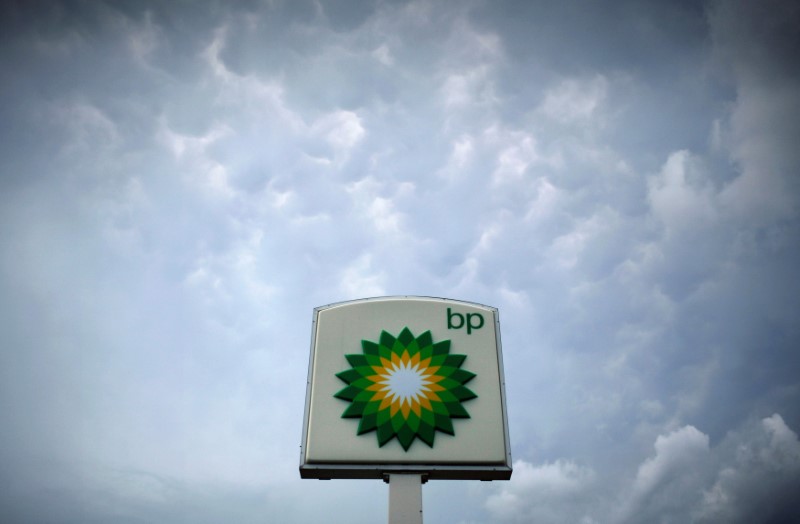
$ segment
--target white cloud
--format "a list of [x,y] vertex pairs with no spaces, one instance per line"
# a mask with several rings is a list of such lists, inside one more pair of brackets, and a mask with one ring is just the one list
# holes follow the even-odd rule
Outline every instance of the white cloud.
[[536,197],[529,202],[528,209],[525,215],[525,220],[534,223],[544,220],[551,216],[558,210],[562,197],[562,193],[558,188],[553,185],[547,177],[540,177],[533,183],[536,190]]
[[495,82],[497,67],[503,61],[503,52],[501,40],[495,33],[479,31],[468,22],[465,13],[459,13],[449,29],[445,46],[446,61],[443,65],[447,73],[440,88],[445,107],[451,111],[468,110],[478,108],[488,109],[500,102],[496,91]]
[[540,113],[558,122],[566,124],[576,124],[585,123],[597,117],[598,113],[601,109],[607,95],[608,81],[602,74],[589,79],[567,79],[562,81],[557,85],[547,90],[544,99],[538,109]]
[[230,174],[228,168],[209,154],[209,148],[218,142],[230,136],[233,132],[231,128],[224,124],[215,124],[206,134],[199,136],[193,136],[182,134],[171,129],[165,118],[161,117],[158,136],[161,140],[172,152],[181,165],[185,166],[184,177],[190,187],[199,187],[210,196],[229,199],[234,196],[235,190],[231,185],[229,180]]
[[312,124],[311,128],[311,132],[322,137],[335,148],[337,152],[345,153],[361,141],[364,137],[366,133],[361,120],[356,113],[351,111],[338,110],[321,117]]
[[128,36],[128,44],[134,59],[144,67],[151,68],[150,61],[150,57],[158,48],[162,43],[163,36],[159,27],[154,24],[152,18],[152,13],[148,11],[144,16],[144,21],[141,27],[135,27]]
[[800,441],[779,414],[756,421],[729,433],[716,447],[711,447],[709,437],[694,427],[688,425],[656,437],[655,454],[641,462],[635,475],[616,477],[606,474],[603,482],[598,482],[598,472],[565,459],[536,466],[522,460],[515,461],[512,480],[499,486],[496,493],[486,498],[486,507],[493,519],[502,522],[613,522],[617,523],[664,522],[689,522],[708,524],[759,522],[792,522],[800,513],[795,494],[800,484]]
[[722,201],[737,221],[764,226],[776,220],[796,219],[798,215],[797,199],[800,195],[800,186],[795,175],[800,165],[800,157],[795,146],[800,135],[797,116],[800,111],[800,93],[794,49],[797,45],[796,25],[798,16],[797,6],[790,2],[773,1],[766,5],[753,5],[746,2],[720,1],[713,3],[709,12],[710,32],[713,39],[716,63],[730,74],[731,85],[736,89],[736,99],[730,109],[729,117],[718,124],[722,131],[715,134],[736,161],[739,175],[725,187],[721,195]]
[[475,148],[473,138],[467,135],[465,135],[454,141],[451,155],[448,163],[452,165],[452,169],[457,170],[466,167],[472,156]]
[[201,55],[212,74],[211,78],[217,82],[216,98],[205,103],[211,102],[222,107],[232,107],[246,112],[250,118],[276,119],[279,121],[269,123],[278,126],[286,133],[306,133],[307,127],[302,118],[290,109],[284,98],[284,87],[277,79],[264,79],[255,74],[240,75],[228,68],[222,56],[230,29],[226,24],[214,31],[214,38]]
[[124,186],[110,198],[105,201],[98,201],[96,205],[102,223],[103,233],[110,245],[129,256],[141,255],[143,250],[142,235],[142,226],[138,223],[141,216],[152,212],[152,201],[140,178],[135,177],[126,181]]
[[363,254],[346,267],[339,278],[340,286],[340,290],[345,300],[352,299],[370,297],[381,296],[386,294],[383,282],[385,277],[381,271],[376,271],[373,267],[372,256],[368,254]]
[[504,148],[500,153],[497,162],[497,166],[492,175],[494,183],[510,183],[519,182],[530,166],[540,161],[540,156],[537,151],[536,141],[534,137],[527,134],[520,134],[514,141],[513,145]]
[[103,151],[112,150],[120,145],[121,139],[117,125],[103,110],[87,102],[77,101],[73,102],[66,102],[52,107],[50,116],[56,124],[64,128],[66,136],[63,148],[63,152],[69,155],[80,155],[93,154],[97,155]]
[[379,46],[372,51],[371,55],[382,64],[386,66],[392,66],[394,63],[394,58],[388,45],[384,43]]
[[797,501],[796,495],[800,486],[800,442],[796,433],[787,426],[780,415],[774,414],[738,432],[730,435],[725,450],[727,454],[723,456],[714,484],[704,491],[702,504],[694,510],[693,515],[696,522],[707,523],[723,522],[733,524],[753,522],[788,522],[800,516],[800,505]]
[[494,91],[488,66],[482,65],[468,70],[450,74],[445,80],[441,88],[445,106],[455,111],[464,106],[491,104],[497,100]]
[[680,473],[689,466],[704,458],[707,454],[709,449],[709,437],[692,426],[686,426],[663,436],[658,436],[654,445],[656,453],[654,457],[647,460],[639,467],[633,486],[633,498],[640,498],[646,497],[661,485],[672,479],[676,473]]
[[800,507],[794,495],[800,485],[800,442],[795,432],[788,428],[780,415],[776,414],[754,423],[747,422],[738,430],[730,432],[718,446],[710,448],[709,437],[690,425],[657,438],[655,443],[656,455],[641,464],[617,520],[621,522],[643,522],[658,518],[665,522],[727,523],[735,524],[749,522],[790,522],[800,514]]
[[[265,280],[266,275],[259,266],[260,254],[265,232],[256,228],[247,228],[232,240],[232,246],[225,252],[202,255],[196,259],[183,281],[189,288],[197,291],[202,304],[212,310],[220,311],[235,309],[235,300],[246,300],[254,305],[256,309],[267,306],[277,291],[277,286]],[[242,327],[234,323],[232,333]],[[216,324],[221,318],[210,319]]]
[[514,471],[511,481],[503,484],[497,493],[487,498],[486,505],[493,519],[502,522],[535,522],[543,524],[569,522],[592,522],[584,512],[589,509],[584,498],[587,492],[592,489],[597,479],[596,473],[591,469],[573,462],[561,460],[539,466],[535,466],[523,460],[516,460],[513,465]]
[[350,184],[345,189],[351,196],[355,205],[354,210],[359,220],[371,225],[378,232],[393,237],[401,233],[401,226],[403,218],[403,214],[395,209],[394,198],[413,192],[413,186],[409,184],[400,185],[393,196],[381,196],[385,186],[374,177],[369,176]]
[[232,130],[229,126],[222,124],[217,124],[210,129],[207,133],[201,136],[194,136],[182,134],[172,130],[163,116],[160,120],[159,136],[172,152],[177,159],[181,159],[188,155],[194,157],[204,154],[209,146],[231,134]]
[[654,215],[667,228],[668,234],[678,233],[689,228],[710,227],[717,216],[712,190],[702,177],[699,167],[687,151],[680,151],[671,154],[658,176],[650,179],[648,197]]

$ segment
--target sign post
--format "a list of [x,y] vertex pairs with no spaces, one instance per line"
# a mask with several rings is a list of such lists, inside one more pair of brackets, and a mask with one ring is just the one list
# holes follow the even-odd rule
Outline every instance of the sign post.
[[430,479],[508,480],[512,472],[508,431],[498,309],[474,303],[439,298],[400,296],[356,300],[315,308],[314,313],[300,464],[301,478],[387,478],[390,485],[390,524],[421,523],[421,483]]
[[389,495],[389,511],[388,524],[423,524],[422,509],[422,475],[416,474],[390,474],[388,480],[390,488]]

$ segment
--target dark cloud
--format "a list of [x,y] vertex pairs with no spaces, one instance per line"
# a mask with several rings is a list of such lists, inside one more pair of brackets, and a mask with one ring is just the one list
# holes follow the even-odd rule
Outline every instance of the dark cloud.
[[595,470],[588,466],[561,460],[536,466],[523,461],[516,461],[514,479],[487,499],[487,509],[498,522],[562,522],[565,516],[575,522],[647,522],[657,520],[667,522],[790,522],[799,512],[792,494],[800,481],[800,443],[795,432],[788,428],[780,415],[774,414],[760,420],[749,420],[736,430],[729,432],[721,442],[711,446],[709,437],[693,426],[685,426],[656,437],[651,454],[639,464],[634,474],[614,479],[612,483],[600,481]]
[[[614,3],[597,7],[574,3],[278,2],[236,4],[90,3],[4,3],[0,54],[8,70],[0,87],[0,134],[0,324],[5,340],[0,355],[0,477],[13,488],[0,499],[0,515],[11,521],[148,522],[249,521],[279,515],[286,521],[330,520],[333,506],[346,522],[372,522],[386,511],[383,484],[301,482],[296,471],[311,309],[334,301],[384,294],[440,295],[495,305],[501,309],[515,475],[509,484],[450,483],[426,484],[426,514],[451,522],[575,521],[580,522],[780,522],[798,514],[788,494],[797,490],[798,370],[798,242],[797,69],[792,62],[797,10],[788,3]],[[759,518],[758,507],[775,509]]]

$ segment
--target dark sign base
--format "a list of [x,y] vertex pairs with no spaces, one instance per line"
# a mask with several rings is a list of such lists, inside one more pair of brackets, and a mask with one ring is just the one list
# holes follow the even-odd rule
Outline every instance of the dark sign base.
[[422,475],[426,480],[479,480],[484,481],[507,480],[511,478],[512,468],[504,465],[492,466],[470,466],[466,465],[452,466],[439,466],[433,467],[425,465],[356,465],[324,464],[306,465],[300,466],[300,478],[325,480],[336,479],[384,479],[387,475],[399,473]]

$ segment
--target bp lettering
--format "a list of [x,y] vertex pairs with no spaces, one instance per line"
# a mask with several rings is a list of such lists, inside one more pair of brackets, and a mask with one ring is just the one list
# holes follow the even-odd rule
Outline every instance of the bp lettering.
[[466,326],[467,334],[470,335],[473,330],[481,329],[484,325],[484,319],[482,314],[478,313],[465,313],[454,312],[451,308],[447,308],[447,325],[448,329],[460,329]]

